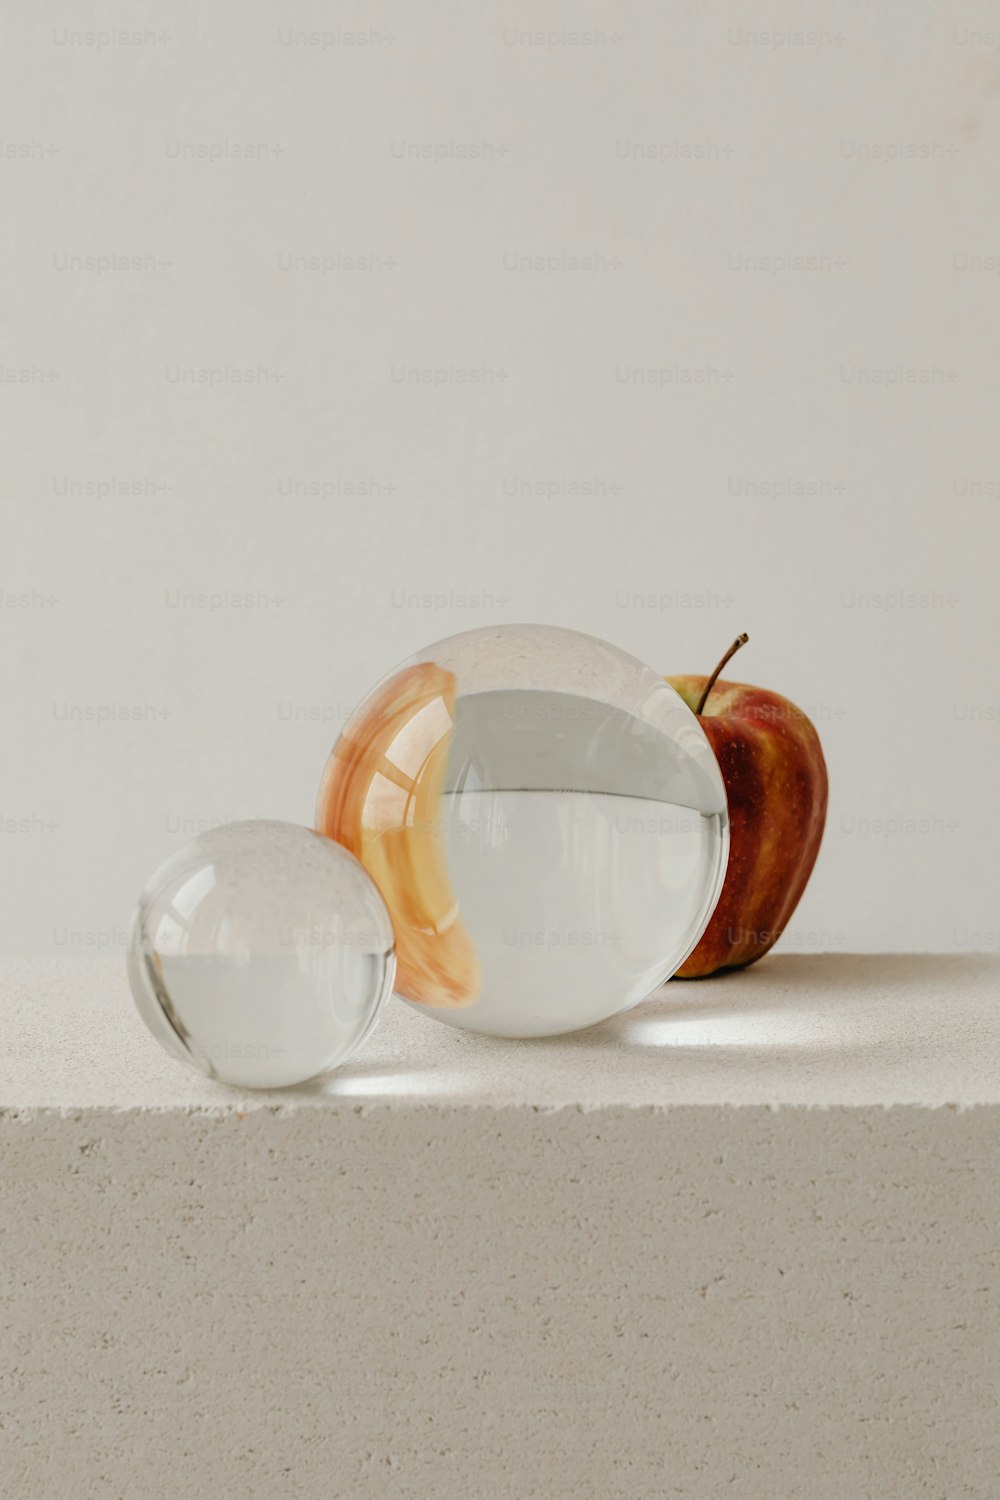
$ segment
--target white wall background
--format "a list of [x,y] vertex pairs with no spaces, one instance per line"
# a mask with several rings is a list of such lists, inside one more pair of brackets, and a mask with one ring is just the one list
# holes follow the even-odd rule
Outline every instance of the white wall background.
[[[60,4],[7,0],[0,84],[3,485],[3,947],[26,952],[122,947],[136,891],[155,863],[199,825],[254,814],[308,821],[327,749],[351,703],[400,658],[437,637],[487,621],[537,619],[607,636],[666,672],[708,670],[740,628],[752,634],[734,675],[782,691],[814,715],[828,755],[833,794],[824,850],[785,947],[856,950],[997,947],[997,610],[1000,21],[986,4],[576,3],[322,5],[313,3]],[[181,382],[179,372],[215,372],[216,385]]]

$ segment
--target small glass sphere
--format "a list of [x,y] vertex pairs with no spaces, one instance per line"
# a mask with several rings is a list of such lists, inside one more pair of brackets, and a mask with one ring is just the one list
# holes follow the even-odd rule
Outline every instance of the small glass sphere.
[[440,1021],[473,1031],[514,1038],[553,1035],[584,1028],[632,1006],[674,973],[700,938],[721,892],[728,851],[727,802],[718,763],[696,717],[662,678],[627,653],[594,638],[555,627],[510,625],[473,630],[438,643],[392,672],[360,705],[332,751],[318,796],[317,827],[352,851],[369,870],[387,902],[397,936],[397,993]]
[[368,874],[344,848],[306,828],[277,821],[236,822],[199,835],[169,858],[154,874],[141,895],[133,922],[128,963],[129,982],[138,1010],[154,1036],[171,1055],[220,1082],[252,1088],[274,1088],[298,1083],[331,1070],[353,1053],[370,1032],[391,989],[395,970],[392,927],[384,902]]

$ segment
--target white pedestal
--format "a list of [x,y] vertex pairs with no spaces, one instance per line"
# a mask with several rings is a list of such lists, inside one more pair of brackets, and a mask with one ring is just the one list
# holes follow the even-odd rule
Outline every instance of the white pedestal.
[[23,1500],[259,1497],[263,1500],[737,1500],[995,1500],[1000,1470],[996,1385],[1000,1324],[1000,961],[994,957],[772,957],[740,976],[671,986],[629,1015],[578,1036],[536,1043],[493,1042],[439,1028],[396,1003],[364,1053],[324,1086],[264,1095],[238,1094],[188,1073],[159,1052],[131,1010],[121,961],[9,961],[0,966],[0,1119],[4,1352],[0,1380],[4,1491]]

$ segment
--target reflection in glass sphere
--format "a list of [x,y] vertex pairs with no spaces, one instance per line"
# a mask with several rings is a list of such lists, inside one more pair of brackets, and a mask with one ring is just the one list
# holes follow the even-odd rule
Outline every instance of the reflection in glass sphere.
[[344,848],[302,827],[274,821],[231,823],[200,835],[174,854],[152,877],[141,896],[133,923],[128,966],[131,991],[143,1019],[164,1049],[209,1077],[248,1087],[281,1087],[327,1072],[345,1060],[369,1034],[392,987],[394,968],[392,928],[385,906],[369,875]]
[[696,718],[667,683],[631,656],[598,639],[554,627],[510,625],[474,630],[437,643],[390,674],[362,703],[332,751],[320,789],[316,826],[358,856],[379,887],[392,916],[397,942],[397,992],[429,1014],[456,1027],[502,1036],[544,1036],[580,1029],[628,1008],[673,974],[698,940],[719,897],[728,849],[726,798],[715,756]]

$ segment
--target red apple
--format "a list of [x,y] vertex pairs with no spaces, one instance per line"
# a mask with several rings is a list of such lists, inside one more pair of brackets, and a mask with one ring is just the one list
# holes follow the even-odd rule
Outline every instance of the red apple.
[[745,967],[765,954],[782,934],[803,892],[816,859],[824,827],[828,796],[827,771],[817,731],[804,713],[778,694],[747,685],[718,680],[721,669],[748,637],[744,634],[735,642],[710,678],[686,675],[666,678],[696,715],[717,757],[728,797],[730,824],[730,855],[722,893],[705,933],[676,976],[697,979],[724,970]]

